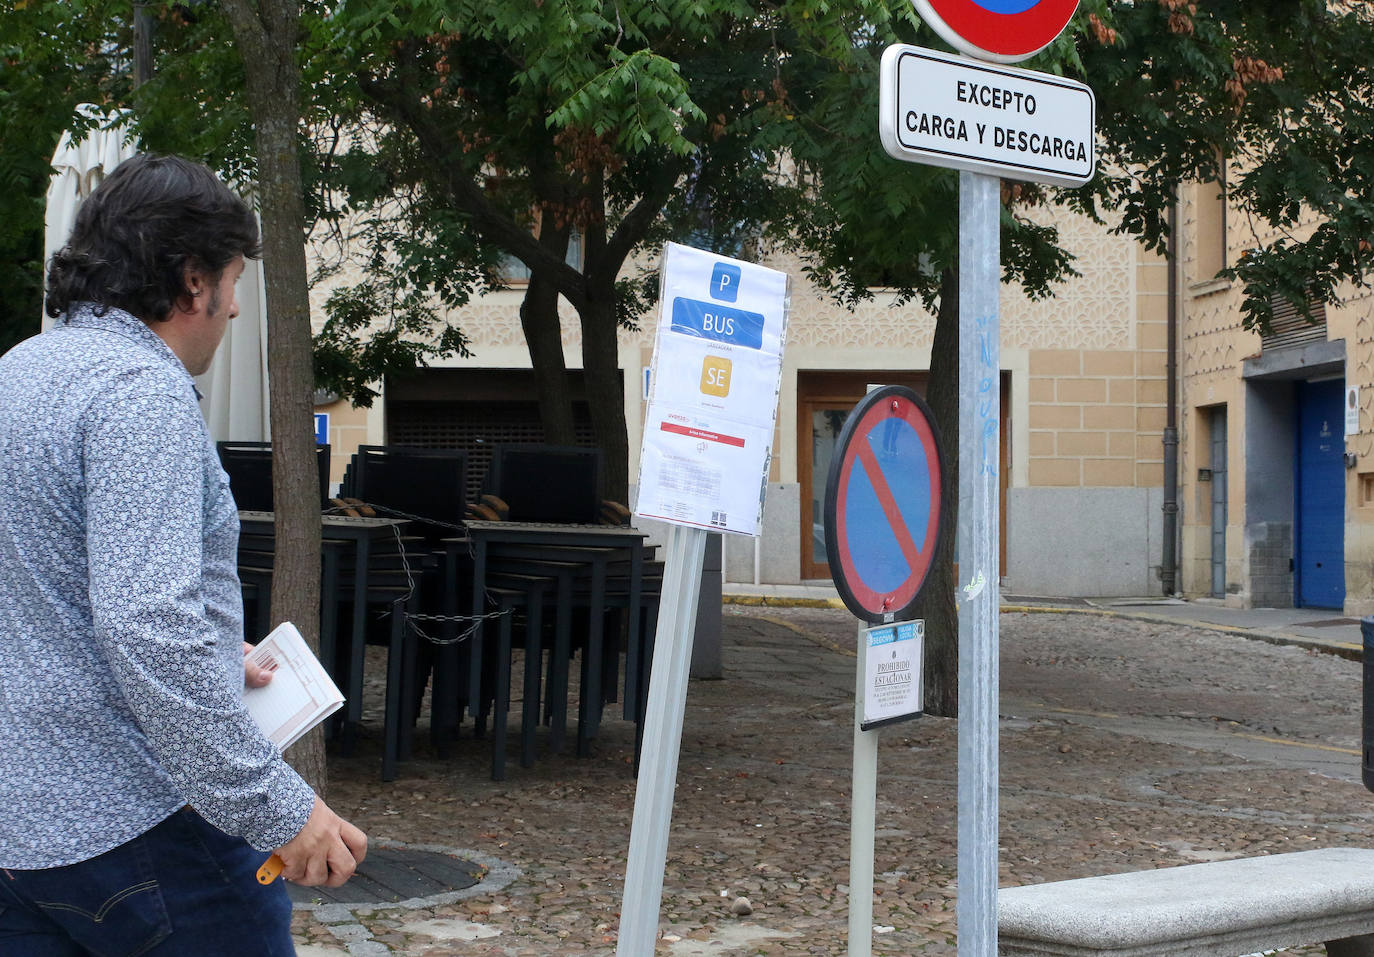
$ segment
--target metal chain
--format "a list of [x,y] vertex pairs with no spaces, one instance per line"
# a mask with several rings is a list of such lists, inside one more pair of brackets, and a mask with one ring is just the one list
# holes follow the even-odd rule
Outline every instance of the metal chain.
[[[416,635],[437,646],[445,646],[457,644],[467,640],[475,634],[481,623],[489,619],[498,619],[513,613],[513,609],[508,609],[475,615],[440,615],[421,613],[403,612],[406,625]],[[347,509],[367,508],[405,519],[423,522],[465,533],[465,527],[405,512],[401,510],[365,502],[344,506],[336,506],[323,510],[323,514],[338,514]],[[415,592],[416,586],[399,525],[393,525],[392,529],[407,582],[407,592],[399,603],[408,603]],[[436,637],[427,633],[418,625],[418,621],[468,623],[468,627],[451,638]],[[470,558],[474,556],[470,542],[467,551]],[[392,614],[388,610],[378,617],[384,618]],[[490,597],[488,592],[484,597]]]

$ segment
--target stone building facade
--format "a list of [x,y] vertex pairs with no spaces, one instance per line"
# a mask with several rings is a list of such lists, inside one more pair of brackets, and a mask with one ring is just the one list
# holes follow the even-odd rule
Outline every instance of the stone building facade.
[[[1129,596],[1159,594],[1162,536],[1168,273],[1166,262],[1087,220],[1063,214],[1056,223],[1081,275],[1062,283],[1051,298],[1034,302],[1012,286],[1002,291],[1002,578],[1005,591],[1024,594]],[[922,390],[929,367],[935,318],[916,305],[896,306],[884,292],[850,312],[808,285],[798,261],[783,259],[766,263],[793,275],[792,311],[785,352],[778,425],[762,533],[757,540],[727,536],[723,569],[727,582],[786,584],[828,578],[820,513],[830,454],[843,417],[873,384],[905,383]],[[455,317],[471,338],[473,355],[389,384],[372,410],[354,410],[339,402],[316,410],[328,413],[335,482],[358,444],[478,445],[498,441],[538,441],[537,417],[530,398],[532,377],[518,318],[522,287],[483,296]],[[631,451],[630,475],[635,476],[644,404],[644,377],[652,352],[652,317],[636,332],[622,332],[619,350]],[[575,314],[565,308],[564,345],[569,369],[580,368],[580,339]],[[329,290],[315,289],[317,316]]]
[[1336,304],[1314,308],[1311,322],[1276,303],[1274,329],[1264,336],[1243,327],[1241,288],[1214,276],[1252,249],[1279,238],[1226,206],[1221,187],[1213,183],[1195,186],[1181,193],[1180,414],[1181,592],[1190,597],[1210,597],[1243,607],[1306,607],[1338,609],[1349,615],[1368,615],[1374,608],[1370,555],[1374,538],[1374,429],[1370,415],[1374,386],[1374,302],[1368,289],[1342,287]]

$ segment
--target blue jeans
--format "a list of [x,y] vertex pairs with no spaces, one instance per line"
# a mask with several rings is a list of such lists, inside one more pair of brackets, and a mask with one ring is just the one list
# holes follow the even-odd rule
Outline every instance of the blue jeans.
[[185,807],[144,834],[100,856],[73,865],[41,870],[0,870],[0,954],[11,957],[283,957],[295,955],[290,930],[291,905],[282,880],[265,887],[256,880],[256,872],[268,855],[253,850],[244,840],[224,834]]

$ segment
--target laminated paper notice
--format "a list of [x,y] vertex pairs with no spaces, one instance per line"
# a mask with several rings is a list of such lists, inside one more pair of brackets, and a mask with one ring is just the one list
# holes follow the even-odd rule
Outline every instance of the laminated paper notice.
[[865,677],[861,727],[865,729],[906,718],[919,716],[923,708],[923,682],[922,669],[924,634],[924,620],[915,620],[871,628],[864,631]]
[[657,332],[641,452],[637,516],[722,531],[758,534],[775,425],[788,305],[788,278],[785,273],[669,242],[665,247]]

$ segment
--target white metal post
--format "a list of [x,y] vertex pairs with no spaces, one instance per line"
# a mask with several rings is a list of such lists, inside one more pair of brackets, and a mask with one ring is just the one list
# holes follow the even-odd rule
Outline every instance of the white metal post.
[[681,740],[691,654],[707,532],[700,528],[669,525],[662,596],[652,664],[617,947],[617,957],[643,957],[654,953]]
[[1000,179],[996,176],[960,171],[959,304],[960,340],[959,492],[957,543],[959,571],[958,864],[958,957],[995,957],[997,942],[998,822],[998,582],[1000,574],[998,508],[1000,428],[1000,340],[999,317],[1000,267]]
[[862,729],[865,689],[867,646],[866,625],[860,621],[857,631],[857,651],[852,782],[851,839],[849,886],[849,922],[848,957],[872,957],[872,921],[878,734],[876,729],[867,731]]

